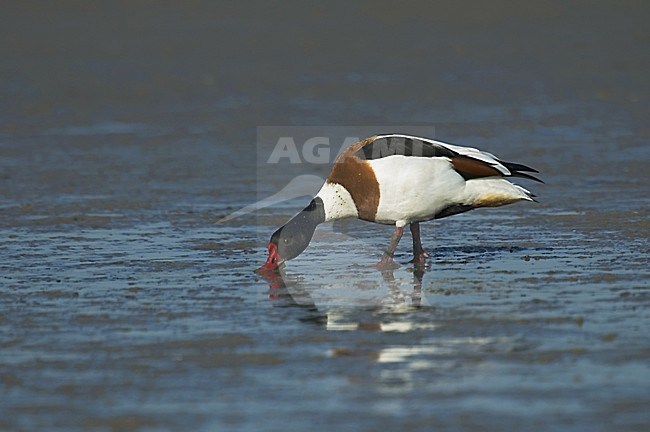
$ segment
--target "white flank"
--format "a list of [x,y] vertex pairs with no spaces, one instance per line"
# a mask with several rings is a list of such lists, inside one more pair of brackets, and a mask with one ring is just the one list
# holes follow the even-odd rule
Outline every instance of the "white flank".
[[477,207],[495,207],[523,200],[533,201],[527,190],[511,183],[506,179],[494,177],[479,178],[466,181],[453,167],[449,159],[444,157],[418,157],[397,155],[368,161],[373,169],[380,187],[380,201],[375,222],[400,226],[413,222],[430,220],[438,213],[449,206],[466,205]]
[[336,220],[353,217],[358,217],[358,212],[350,193],[344,187],[339,184],[326,182],[316,196],[319,197],[323,200],[325,212],[326,221]]
[[380,201],[375,220],[380,223],[403,226],[411,222],[429,220],[437,213],[450,205],[459,203],[464,194],[465,180],[452,167],[450,161],[446,158],[425,158],[397,155],[368,161],[372,167],[380,187]]

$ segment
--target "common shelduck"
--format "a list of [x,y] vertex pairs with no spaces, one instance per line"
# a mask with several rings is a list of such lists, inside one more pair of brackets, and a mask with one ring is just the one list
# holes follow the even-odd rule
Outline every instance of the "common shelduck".
[[372,222],[397,226],[378,266],[385,267],[393,263],[393,255],[402,236],[404,226],[409,225],[413,240],[413,263],[423,265],[428,256],[421,244],[419,222],[442,218],[482,207],[496,207],[523,200],[534,201],[534,195],[525,189],[508,181],[507,177],[521,177],[541,182],[527,172],[539,172],[525,165],[501,161],[492,154],[473,148],[457,146],[425,138],[400,134],[370,136],[350,146],[338,156],[324,185],[307,207],[274,232],[268,244],[269,257],[260,270],[266,272],[277,270],[281,264],[296,257],[306,249],[317,226],[324,222],[353,217]]

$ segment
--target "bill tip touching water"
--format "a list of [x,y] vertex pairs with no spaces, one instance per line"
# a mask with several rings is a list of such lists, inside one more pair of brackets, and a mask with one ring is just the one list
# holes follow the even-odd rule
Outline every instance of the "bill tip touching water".
[[350,146],[337,157],[325,183],[307,207],[274,232],[267,246],[269,255],[266,263],[257,270],[262,273],[276,272],[285,262],[298,256],[307,248],[318,225],[325,222],[348,218],[357,218],[371,222],[395,226],[390,242],[377,266],[384,268],[393,265],[393,255],[402,236],[404,227],[409,225],[413,241],[413,264],[423,266],[428,256],[421,243],[419,222],[442,218],[482,207],[497,207],[520,201],[535,201],[533,193],[510,182],[507,178],[518,177],[543,182],[529,173],[539,172],[523,164],[502,161],[492,154],[474,148],[458,146],[426,138],[399,134],[370,136]]

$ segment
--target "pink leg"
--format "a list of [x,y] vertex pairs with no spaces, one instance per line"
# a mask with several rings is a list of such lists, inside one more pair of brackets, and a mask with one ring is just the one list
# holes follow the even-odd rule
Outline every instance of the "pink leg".
[[421,244],[419,222],[415,222],[410,224],[410,230],[412,235],[413,241],[413,253],[414,257],[411,262],[418,266],[424,266],[429,255],[424,250]]
[[403,227],[396,227],[391,237],[390,243],[388,247],[385,251],[380,261],[376,266],[380,268],[385,268],[391,266],[393,263],[393,256],[399,242],[403,234]]

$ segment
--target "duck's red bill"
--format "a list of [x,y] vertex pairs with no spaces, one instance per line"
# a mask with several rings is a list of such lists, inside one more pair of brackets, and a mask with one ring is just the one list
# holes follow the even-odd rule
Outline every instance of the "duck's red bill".
[[269,256],[265,264],[260,267],[257,271],[259,273],[266,273],[277,272],[279,269],[279,265],[283,262],[278,253],[277,246],[273,243],[269,243],[268,246]]

